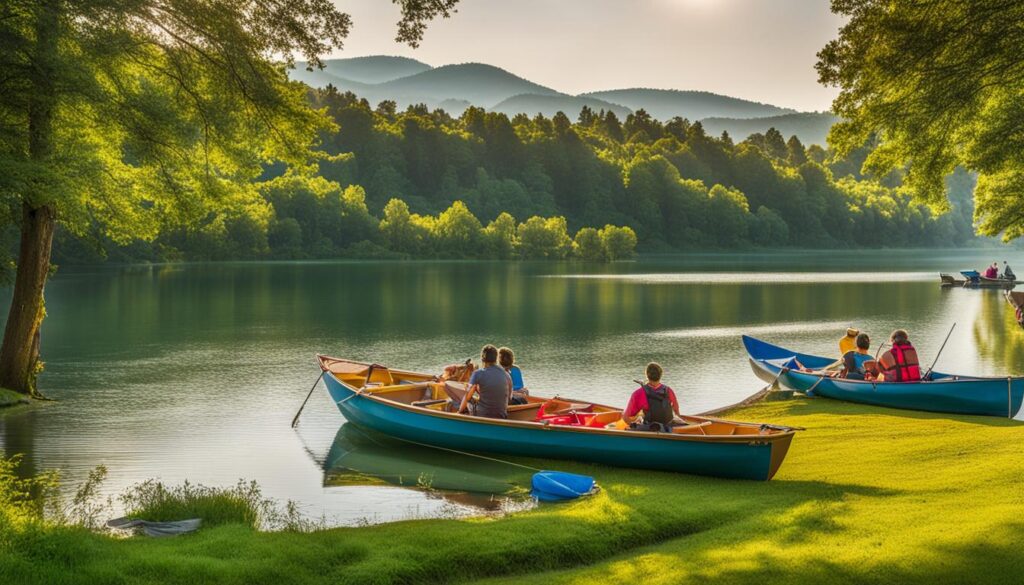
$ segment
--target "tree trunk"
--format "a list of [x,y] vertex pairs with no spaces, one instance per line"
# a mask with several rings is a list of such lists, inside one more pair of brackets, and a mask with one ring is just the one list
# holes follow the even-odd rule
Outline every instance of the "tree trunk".
[[[0,351],[0,386],[29,395],[39,396],[36,386],[36,377],[41,368],[39,357],[39,331],[45,313],[43,295],[44,286],[49,273],[52,241],[56,220],[56,210],[46,183],[33,186],[23,195],[20,248],[11,305]],[[57,76],[61,0],[44,0],[35,5],[35,41],[31,79],[32,87],[28,104],[28,155],[31,162],[40,166],[52,164],[53,142],[53,124],[57,102],[57,94],[54,81]]]
[[39,396],[36,386],[36,376],[41,369],[39,358],[40,327],[45,313],[43,297],[43,290],[49,272],[52,240],[56,219],[55,211],[51,205],[33,210],[26,202],[23,206],[20,248],[13,294],[8,318],[0,351],[0,386],[29,395]]

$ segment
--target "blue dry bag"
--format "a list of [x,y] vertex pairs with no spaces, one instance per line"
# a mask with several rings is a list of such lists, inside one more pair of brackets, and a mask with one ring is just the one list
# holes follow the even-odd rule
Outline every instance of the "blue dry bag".
[[575,499],[581,496],[588,495],[595,492],[597,488],[595,481],[592,477],[555,471],[541,471],[533,475],[532,482],[532,495],[540,500],[549,502]]

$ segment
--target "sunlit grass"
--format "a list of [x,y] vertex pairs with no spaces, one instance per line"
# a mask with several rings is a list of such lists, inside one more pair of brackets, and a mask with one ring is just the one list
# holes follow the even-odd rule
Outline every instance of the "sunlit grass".
[[[494,578],[501,582],[570,583],[627,582],[662,583],[746,583],[811,582],[834,583],[960,583],[971,581],[1018,583],[1024,568],[1024,425],[994,418],[958,417],[871,408],[825,400],[797,400],[761,404],[732,416],[804,426],[777,478],[767,483],[723,480],[559,462],[556,468],[595,475],[604,489],[598,496],[567,505],[544,505],[536,510],[495,519],[420,520],[360,528],[342,528],[309,532],[256,532],[244,518],[201,529],[197,534],[164,540],[118,540],[68,527],[36,526],[29,537],[23,525],[0,524],[0,582],[35,583],[311,583],[438,582]],[[33,549],[60,552],[53,558]]]

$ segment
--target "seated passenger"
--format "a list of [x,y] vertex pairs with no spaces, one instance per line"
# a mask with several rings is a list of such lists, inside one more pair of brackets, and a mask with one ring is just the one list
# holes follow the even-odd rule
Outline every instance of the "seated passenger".
[[998,267],[997,263],[993,263],[993,264],[989,266],[986,270],[984,274],[985,277],[991,279],[998,279]]
[[498,360],[500,365],[510,376],[512,383],[512,394],[510,398],[509,404],[528,404],[528,389],[525,387],[521,370],[518,366],[514,365],[515,357],[513,351],[507,347],[503,347],[498,350]]
[[1012,270],[1008,265],[1007,261],[1004,261],[1004,264],[1002,278],[1009,280],[1016,280],[1015,274]]
[[466,412],[473,394],[479,394],[479,401],[472,405],[472,415],[491,418],[507,418],[507,408],[512,390],[512,383],[508,373],[497,364],[498,349],[490,343],[482,347],[481,354],[482,368],[473,372],[469,380],[469,387],[459,407],[458,413]]
[[879,361],[879,368],[886,382],[915,382],[921,380],[921,375],[918,354],[910,342],[906,330],[898,329],[891,334],[891,349],[883,353]]
[[856,348],[847,352],[843,356],[843,369],[841,375],[842,378],[857,380],[864,380],[868,375],[877,376],[877,370],[873,356],[869,353],[870,345],[870,337],[865,333],[860,333],[856,338]]
[[839,340],[839,356],[845,356],[847,353],[856,349],[856,340],[859,334],[859,330],[854,328],[848,328],[844,337]]
[[[674,420],[674,415],[680,416],[678,401],[673,390],[667,386],[661,383],[663,368],[655,362],[650,362],[646,368],[647,383],[633,392],[623,413],[622,418],[626,423],[630,423],[632,428],[640,430],[659,430],[666,431],[670,429]],[[643,414],[644,425],[635,424],[641,413]]]

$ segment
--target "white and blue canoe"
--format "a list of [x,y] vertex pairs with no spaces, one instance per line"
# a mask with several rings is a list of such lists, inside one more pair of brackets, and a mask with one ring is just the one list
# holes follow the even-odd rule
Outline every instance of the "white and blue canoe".
[[[803,393],[813,388],[814,394],[844,401],[909,410],[1003,417],[1024,421],[1024,377],[980,377],[931,372],[926,381],[901,383],[833,378],[820,371],[837,360],[832,358],[796,352],[749,336],[743,336],[743,343],[749,355],[750,363],[755,375],[768,382],[777,380],[783,386]],[[803,371],[796,366],[797,362],[809,371]]]

